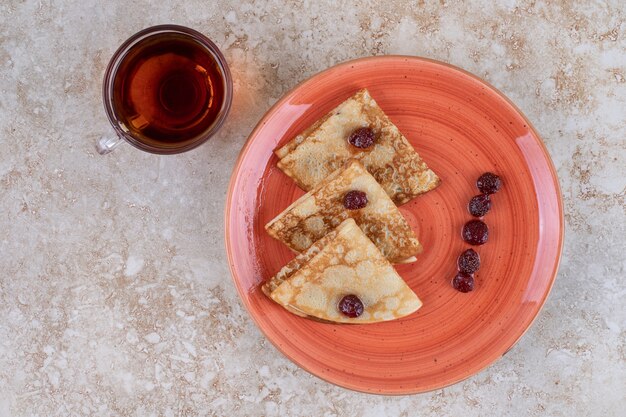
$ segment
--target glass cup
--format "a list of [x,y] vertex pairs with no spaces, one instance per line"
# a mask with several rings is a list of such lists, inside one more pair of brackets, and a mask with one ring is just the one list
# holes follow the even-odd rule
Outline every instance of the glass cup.
[[100,154],[108,154],[124,141],[141,150],[157,154],[175,154],[190,150],[202,144],[215,134],[225,121],[232,103],[233,86],[229,68],[222,54],[213,42],[197,31],[177,25],[161,25],[145,29],[134,35],[121,45],[112,57],[104,75],[103,88],[103,100],[106,113],[115,133],[104,136],[97,141],[96,148]]

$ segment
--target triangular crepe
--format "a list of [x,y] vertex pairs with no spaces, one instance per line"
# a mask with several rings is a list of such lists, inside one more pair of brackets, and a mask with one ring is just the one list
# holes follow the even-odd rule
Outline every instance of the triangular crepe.
[[[280,159],[278,167],[295,180],[303,190],[308,191],[351,158],[359,159],[397,205],[404,204],[416,196],[431,190],[439,185],[440,179],[426,164],[407,140],[377,104],[366,89],[362,89],[353,96],[342,103],[318,121],[275,152]],[[366,149],[355,148],[347,140],[351,133],[362,127],[369,127],[375,132],[375,144]]]
[[[402,263],[414,261],[414,256],[423,250],[414,233],[396,206],[377,182],[358,161],[352,160],[343,168],[338,170],[329,176],[308,193],[297,200],[264,227],[270,235],[283,242],[296,252],[303,252],[347,218],[354,218],[357,224],[391,262]],[[343,198],[349,192],[354,190],[364,192],[368,201],[365,207],[355,210],[350,210],[344,207]]]
[[[372,323],[396,319],[410,314],[420,308],[422,303],[371,241],[364,234],[352,219],[348,219],[304,253],[298,256],[262,287],[265,294],[291,312],[299,315],[327,321],[343,323]],[[341,313],[338,307],[340,300],[347,295],[355,295],[362,301],[364,308],[360,317],[352,318]]]

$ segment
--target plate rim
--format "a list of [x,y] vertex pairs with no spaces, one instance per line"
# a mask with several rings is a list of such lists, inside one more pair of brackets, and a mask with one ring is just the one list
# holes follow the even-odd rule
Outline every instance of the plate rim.
[[[470,72],[454,65],[427,57],[406,55],[381,55],[363,57],[340,62],[324,70],[315,73],[296,84],[284,93],[263,115],[250,132],[240,150],[232,170],[225,200],[224,219],[224,242],[230,275],[239,296],[249,316],[267,340],[284,356],[301,369],[314,376],[326,382],[342,388],[362,393],[389,396],[411,395],[430,392],[452,386],[480,373],[498,361],[512,349],[529,330],[537,319],[549,297],[555,282],[561,264],[565,233],[564,212],[562,192],[556,168],[542,137],[531,122],[516,104],[511,101],[504,93],[490,83]],[[559,218],[559,232],[557,254],[549,283],[536,312],[526,327],[502,354],[471,373],[440,386],[425,390],[407,388],[400,390],[383,388],[379,390],[374,390],[361,387],[356,384],[348,385],[327,378],[325,374],[319,374],[305,366],[285,351],[269,336],[251,311],[250,304],[246,296],[246,292],[235,277],[230,228],[231,206],[234,189],[243,160],[253,139],[266,122],[291,96],[298,89],[303,85],[314,79],[340,67],[369,62],[399,60],[425,62],[445,67],[459,72],[488,88],[502,99],[516,111],[536,138],[547,163],[555,187]]]

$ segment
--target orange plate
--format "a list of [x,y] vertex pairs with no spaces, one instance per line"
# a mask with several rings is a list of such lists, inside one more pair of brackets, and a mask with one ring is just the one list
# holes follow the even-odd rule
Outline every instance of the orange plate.
[[[555,170],[540,137],[519,110],[493,87],[463,70],[435,61],[415,57],[387,56],[366,58],[340,64],[305,81],[278,101],[257,125],[242,150],[232,176],[226,204],[226,247],[233,279],[245,306],[268,339],[294,363],[325,380],[350,389],[373,393],[404,394],[428,391],[456,383],[482,370],[509,350],[528,328],[545,302],[557,272],[563,241],[562,203]],[[415,264],[397,266],[398,271],[425,304],[420,310],[404,319],[374,325],[332,325],[296,317],[265,297],[259,287],[294,256],[285,245],[269,237],[263,226],[303,193],[278,167],[273,151],[362,87],[366,88],[434,171],[443,179],[440,187],[400,207],[425,248]],[[464,295],[451,288],[458,255],[469,246],[460,239],[461,226],[472,218],[466,209],[469,199],[478,193],[474,182],[485,170],[500,174],[504,188],[493,197],[493,205],[485,220],[491,229],[488,243],[477,248],[483,263],[476,277],[475,291]]]

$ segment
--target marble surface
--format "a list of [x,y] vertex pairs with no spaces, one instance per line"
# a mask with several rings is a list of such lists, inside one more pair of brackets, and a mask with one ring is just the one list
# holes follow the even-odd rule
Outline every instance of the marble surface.
[[[619,416],[626,406],[625,213],[626,161],[626,8],[621,0],[603,1],[359,1],[121,1],[2,0],[0,12],[0,416],[198,416],[202,415],[427,416]],[[323,382],[290,363],[261,335],[241,305],[230,278],[223,243],[223,209],[229,175],[238,152],[255,123],[282,94],[308,76],[346,59],[379,54],[421,55],[452,63],[485,78],[518,104],[541,133],[558,169],[565,204],[566,240],[560,272],[549,300],[532,328],[508,354],[485,371],[457,385],[426,394],[400,397],[384,397],[355,393]],[[131,34],[149,25],[172,22],[196,28],[216,41],[231,64],[235,82],[234,109],[224,128],[210,143],[184,155],[161,157],[144,153],[127,146],[104,158],[94,153],[93,141],[110,130],[101,105],[101,79],[106,63],[117,46]]]

